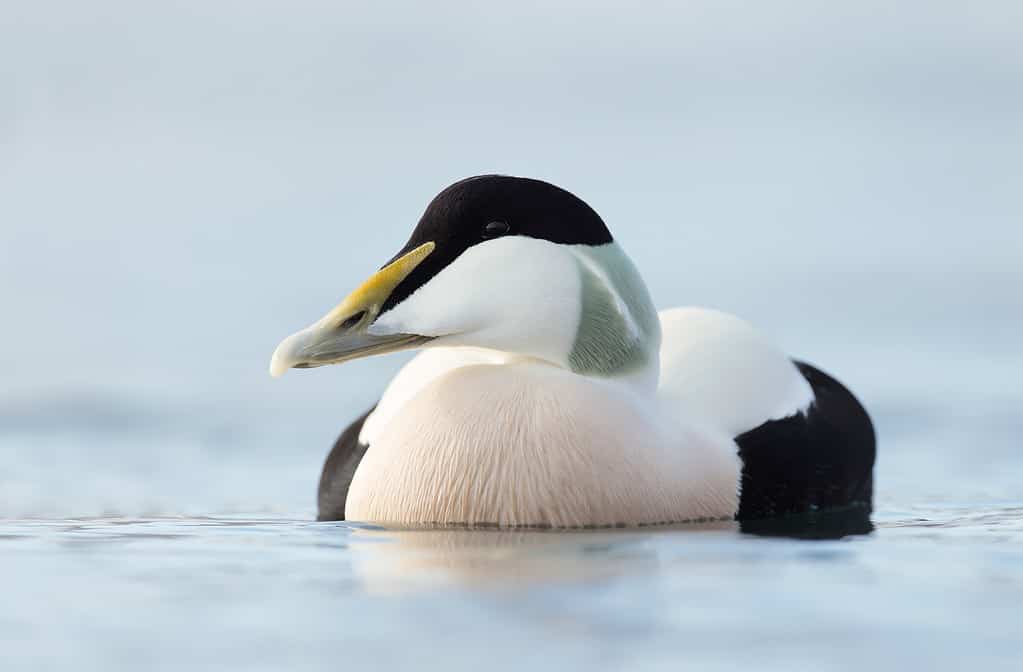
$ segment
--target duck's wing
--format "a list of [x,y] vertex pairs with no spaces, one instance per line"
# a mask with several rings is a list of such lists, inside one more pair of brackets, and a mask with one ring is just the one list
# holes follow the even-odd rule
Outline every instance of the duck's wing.
[[740,502],[736,517],[743,520],[853,505],[870,506],[876,435],[869,417],[857,399],[839,382],[810,365],[794,361],[750,325],[734,316],[702,308],[677,308],[661,312],[662,340],[659,396],[688,422],[733,438],[743,464],[740,480]]

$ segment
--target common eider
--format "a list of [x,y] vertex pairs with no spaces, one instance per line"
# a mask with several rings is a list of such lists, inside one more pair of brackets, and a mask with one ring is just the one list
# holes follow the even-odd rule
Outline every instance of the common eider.
[[403,249],[318,322],[284,340],[272,355],[271,373],[277,377],[290,368],[316,367],[404,349],[422,349],[391,381],[376,405],[346,428],[326,460],[319,486],[319,518],[403,525],[570,527],[632,526],[726,518],[745,520],[871,505],[875,438],[870,418],[856,398],[839,382],[812,365],[791,359],[745,321],[713,310],[690,307],[656,310],[640,274],[593,208],[568,191],[536,179],[490,175],[467,178],[446,188],[431,201]]

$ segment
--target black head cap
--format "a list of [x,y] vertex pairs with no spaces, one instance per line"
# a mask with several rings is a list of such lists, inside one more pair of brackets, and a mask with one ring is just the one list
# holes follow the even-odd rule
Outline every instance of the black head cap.
[[612,236],[598,214],[586,203],[569,192],[549,183],[534,179],[497,175],[484,175],[461,180],[444,189],[431,201],[404,248],[395,255],[395,259],[428,242],[435,242],[436,248],[413,272],[397,286],[382,308],[382,313],[400,302],[472,246],[502,236],[525,236],[562,244],[600,245],[613,241]]

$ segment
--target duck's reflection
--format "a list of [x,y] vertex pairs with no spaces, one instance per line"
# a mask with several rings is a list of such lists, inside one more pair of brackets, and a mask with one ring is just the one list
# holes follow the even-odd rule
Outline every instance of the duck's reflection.
[[739,525],[741,532],[750,535],[808,540],[833,540],[853,536],[865,535],[873,532],[874,527],[870,517],[872,511],[867,507],[852,507],[844,509],[817,511],[766,519],[743,521]]
[[[417,583],[434,584],[438,581],[455,581],[459,583],[513,586],[519,583],[590,581],[609,578],[658,563],[657,553],[649,541],[653,536],[681,528],[674,527],[575,531],[473,529],[453,528],[396,530],[392,529],[359,529],[354,534],[352,543],[354,570],[370,587],[405,587]],[[730,521],[689,525],[684,527],[690,533],[734,531],[737,525]]]
[[451,583],[512,589],[523,584],[602,581],[622,575],[658,569],[665,560],[663,553],[666,547],[678,551],[678,544],[663,545],[666,534],[685,544],[693,560],[734,552],[740,534],[810,540],[835,539],[872,532],[869,513],[866,509],[756,521],[722,521],[658,527],[578,531],[474,529],[456,528],[411,529],[359,528],[354,531],[350,548],[354,571],[367,589],[386,592]]

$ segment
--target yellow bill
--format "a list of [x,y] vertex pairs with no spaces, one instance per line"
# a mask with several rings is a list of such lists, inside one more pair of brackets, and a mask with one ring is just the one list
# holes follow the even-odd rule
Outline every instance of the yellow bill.
[[271,376],[278,377],[291,368],[308,368],[343,362],[362,357],[415,347],[427,341],[428,337],[412,334],[377,335],[367,333],[367,328],[375,320],[384,304],[396,288],[435,248],[435,243],[427,242],[395,260],[375,273],[352,292],[324,317],[313,325],[286,338],[276,349],[272,357],[270,368]]

